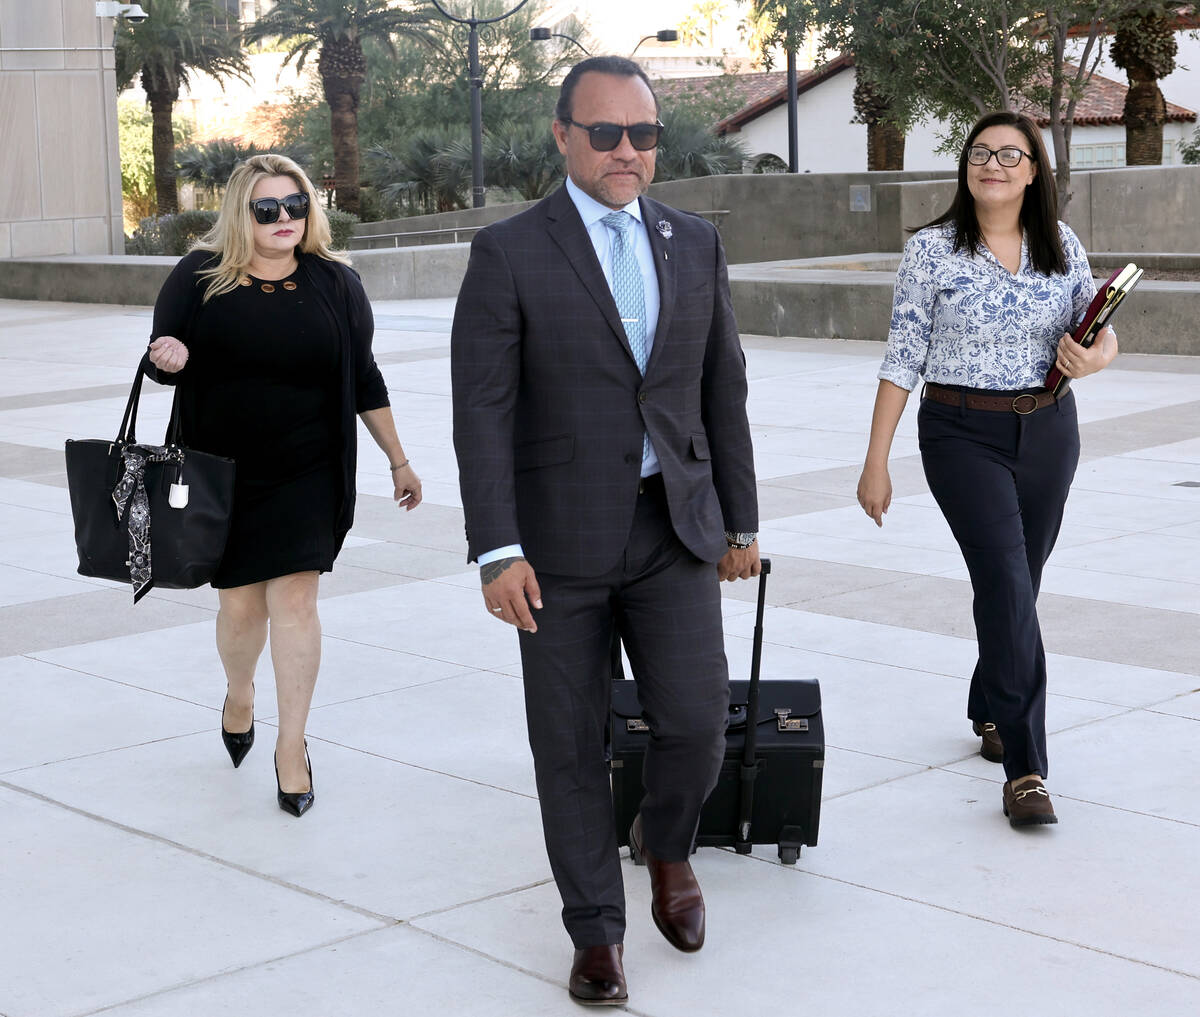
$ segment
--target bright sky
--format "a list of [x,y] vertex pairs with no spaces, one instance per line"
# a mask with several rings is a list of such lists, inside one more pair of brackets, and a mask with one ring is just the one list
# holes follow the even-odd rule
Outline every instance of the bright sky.
[[[696,6],[696,0],[600,0],[577,0],[573,3],[560,1],[553,5],[556,13],[566,14],[572,11],[588,22],[593,36],[610,49],[617,52],[628,52],[641,37],[665,28],[674,28]],[[728,0],[723,24],[718,29],[718,36],[730,36],[721,44],[732,45],[736,42],[736,25],[742,14],[735,0]]]

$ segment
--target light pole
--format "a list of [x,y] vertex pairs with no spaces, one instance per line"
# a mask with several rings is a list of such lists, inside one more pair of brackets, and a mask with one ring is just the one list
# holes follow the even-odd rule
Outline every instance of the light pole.
[[482,109],[481,96],[482,82],[479,59],[478,26],[500,22],[513,15],[530,1],[524,0],[503,14],[489,18],[476,18],[475,5],[472,1],[472,15],[468,18],[458,17],[448,12],[438,0],[432,0],[434,7],[450,22],[469,25],[469,80],[471,92],[472,195],[473,208],[483,207],[485,203],[483,172],[482,137]]
[[577,39],[572,36],[560,33],[552,33],[548,27],[534,27],[529,30],[529,41],[547,41],[553,38],[559,38],[564,39],[574,44],[583,51],[585,55],[590,56],[590,51]]
[[663,29],[654,34],[645,36],[636,44],[630,55],[631,58],[643,43],[653,38],[660,42],[675,42],[678,38],[678,32],[673,29]]
[[[547,41],[552,38],[560,38],[570,41],[580,48],[586,55],[591,56],[590,52],[576,39],[569,35],[558,33],[552,33],[549,28],[543,27],[530,28],[529,37],[531,41]],[[663,29],[654,34],[645,36],[637,43],[630,55],[631,58],[643,42],[654,39],[660,42],[673,42],[678,40],[678,32],[673,29]]]

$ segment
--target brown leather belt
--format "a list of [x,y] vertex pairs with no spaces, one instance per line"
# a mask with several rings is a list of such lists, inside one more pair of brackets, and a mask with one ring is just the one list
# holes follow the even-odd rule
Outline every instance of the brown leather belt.
[[[1025,415],[1053,404],[1057,399],[1052,391],[1025,393],[1014,396],[977,395],[933,383],[925,383],[922,392],[922,398],[948,405],[957,406],[965,405],[968,409],[1015,412],[1020,415]],[[1064,386],[1057,397],[1060,398],[1069,390],[1069,386]]]

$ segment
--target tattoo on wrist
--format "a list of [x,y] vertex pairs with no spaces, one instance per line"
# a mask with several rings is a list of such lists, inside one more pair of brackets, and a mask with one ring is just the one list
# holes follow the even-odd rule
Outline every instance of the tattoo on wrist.
[[481,583],[487,585],[499,578],[509,567],[518,562],[525,562],[525,558],[519,556],[515,556],[496,560],[480,567]]

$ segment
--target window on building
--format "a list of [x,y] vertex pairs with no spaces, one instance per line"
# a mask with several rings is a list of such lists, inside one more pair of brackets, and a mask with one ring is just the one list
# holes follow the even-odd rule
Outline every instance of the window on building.
[[1125,142],[1104,144],[1084,145],[1071,145],[1070,163],[1073,169],[1095,169],[1121,167],[1125,165]]
[[1178,161],[1177,156],[1177,140],[1171,139],[1164,139],[1162,153],[1162,165],[1173,165]]

